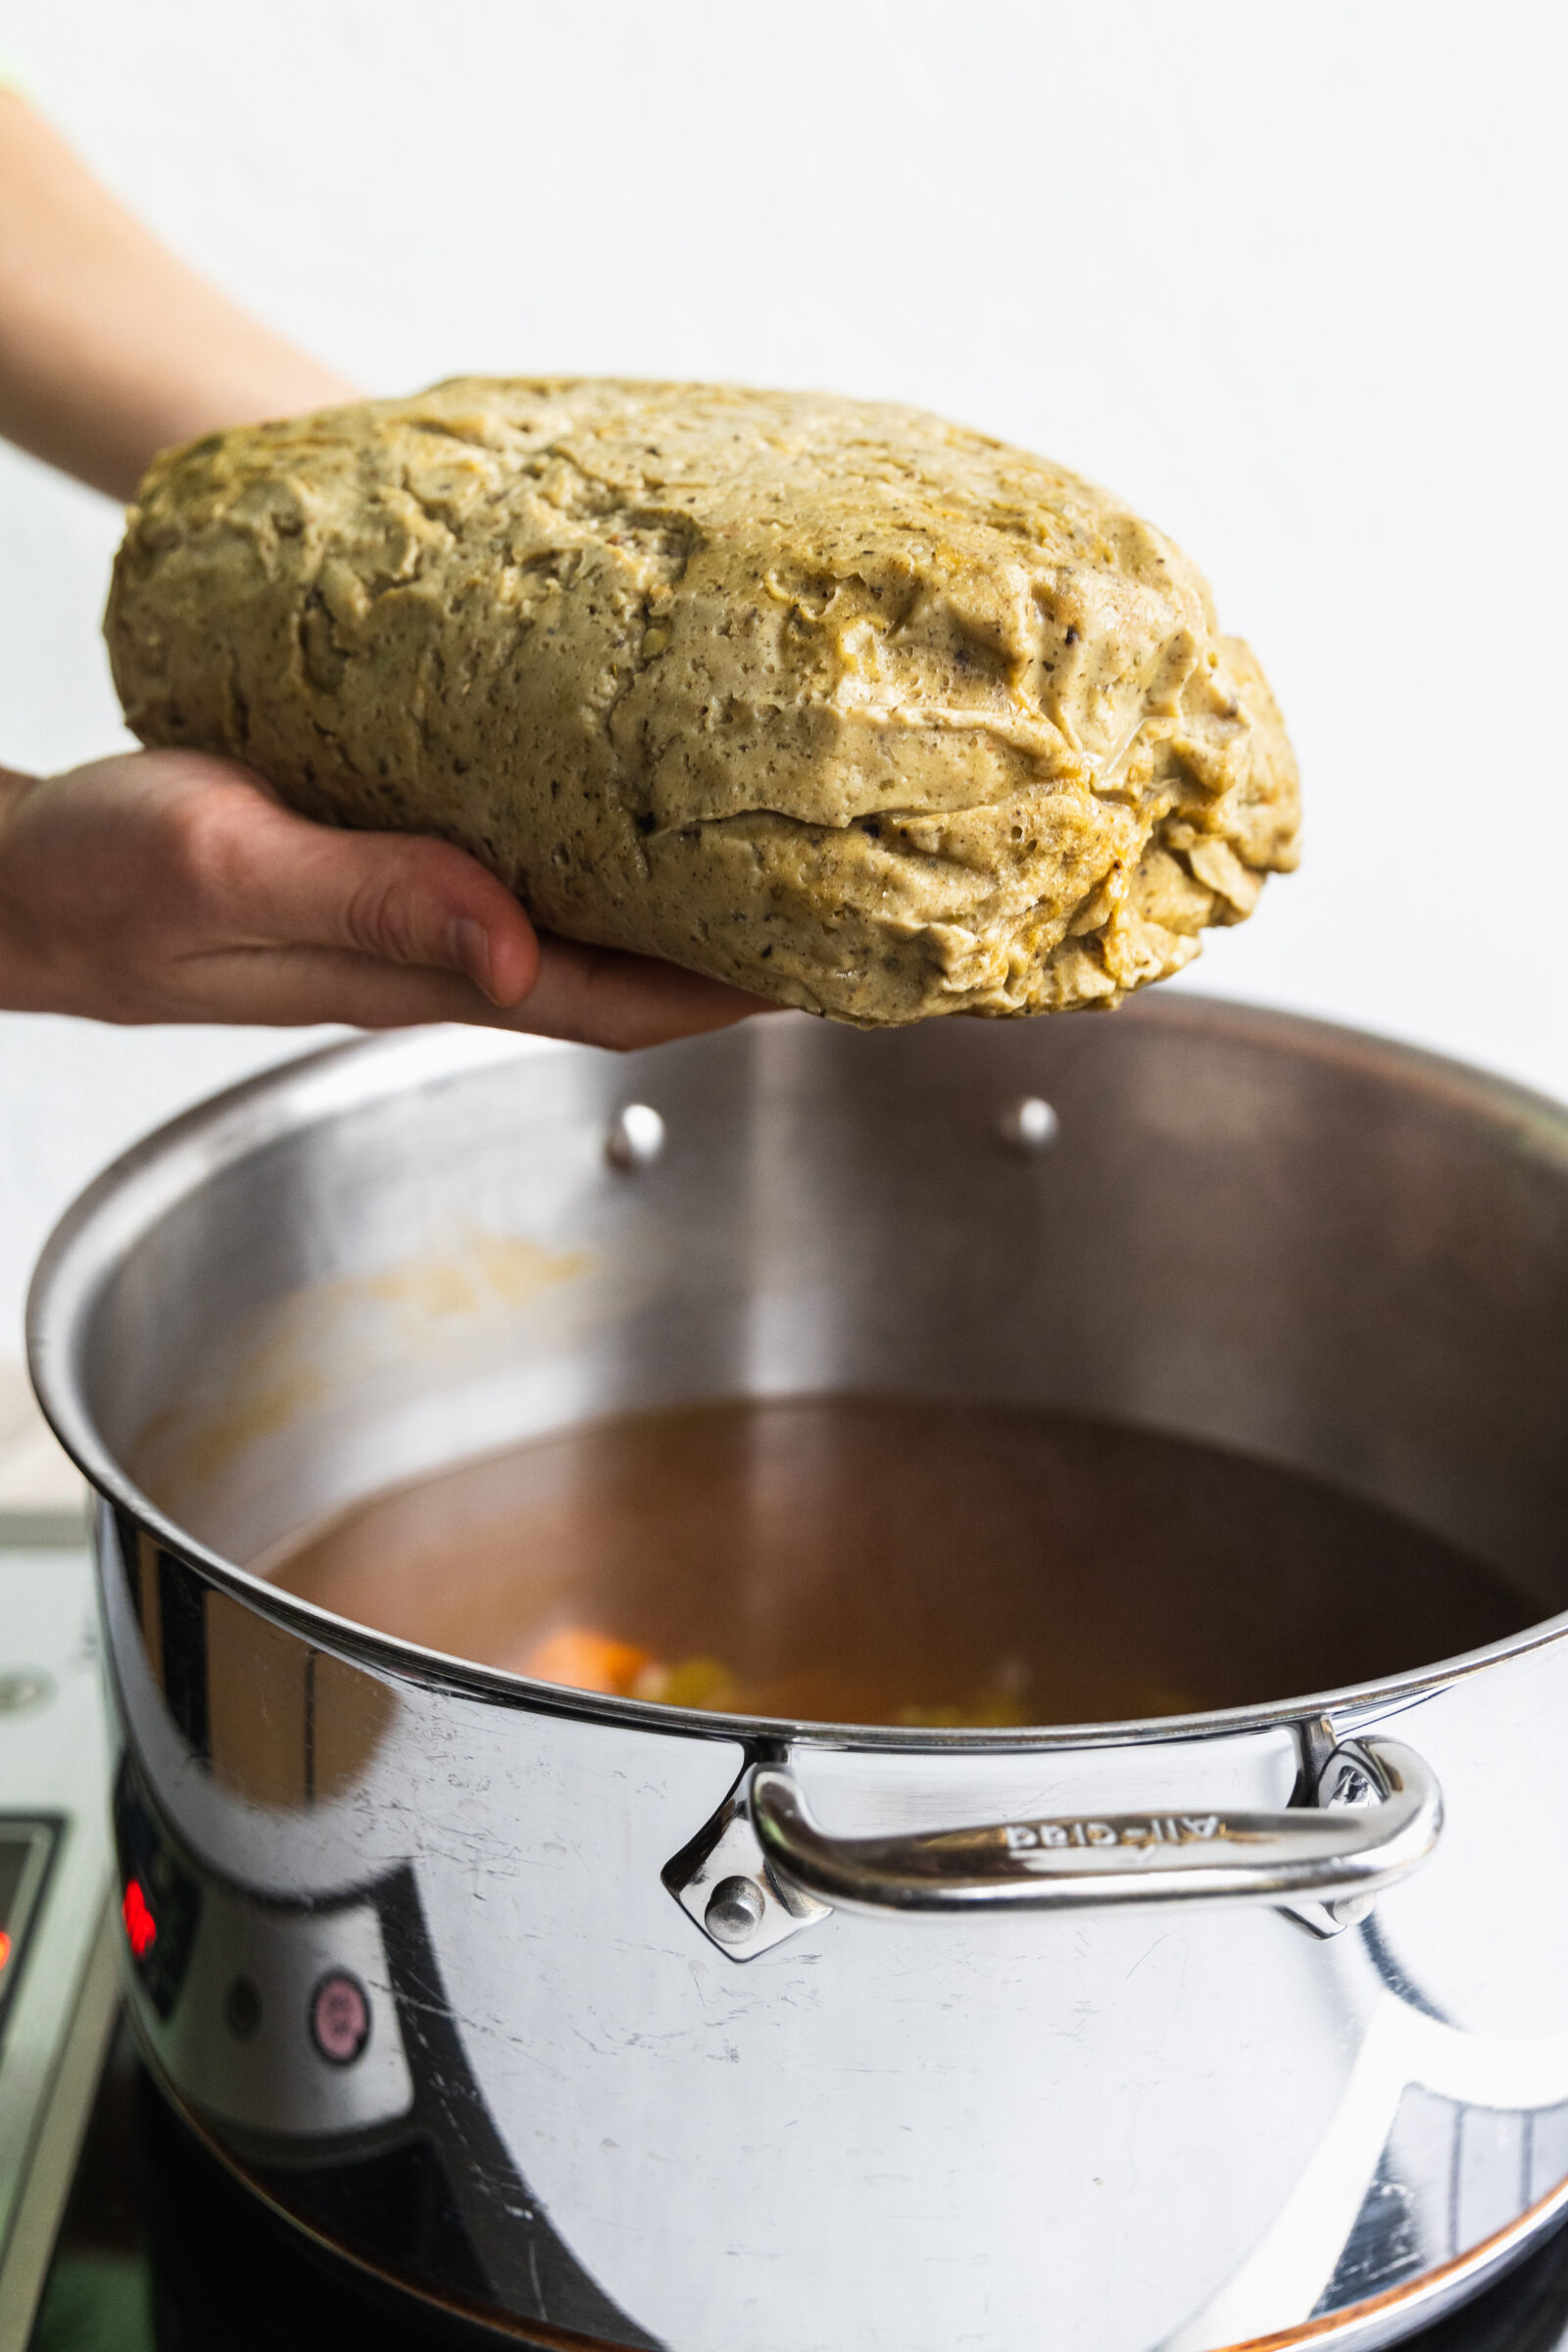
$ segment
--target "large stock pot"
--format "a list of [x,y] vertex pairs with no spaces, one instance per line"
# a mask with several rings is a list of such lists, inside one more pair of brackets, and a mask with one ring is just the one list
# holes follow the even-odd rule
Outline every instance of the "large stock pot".
[[[34,1376],[50,1419],[94,1485],[110,1684],[124,1745],[116,1795],[132,2017],[149,2062],[185,2117],[257,2190],[326,2245],[415,2292],[534,2341],[744,2352],[1198,2352],[1258,2340],[1374,2346],[1436,2317],[1552,2223],[1568,2198],[1568,1117],[1498,1082],[1354,1034],[1178,995],[1094,1020],[950,1024],[868,1038],[787,1015],[628,1059],[468,1032],[353,1044],[242,1088],[155,1136],[95,1184],[51,1242],[30,1304]],[[376,1638],[234,1566],[388,1483],[589,1416],[679,1398],[832,1390],[1062,1403],[1245,1448],[1336,1480],[1468,1547],[1527,1593],[1518,1638],[1384,1682],[1223,1714],[1048,1731],[858,1731],[706,1715],[564,1691]]]

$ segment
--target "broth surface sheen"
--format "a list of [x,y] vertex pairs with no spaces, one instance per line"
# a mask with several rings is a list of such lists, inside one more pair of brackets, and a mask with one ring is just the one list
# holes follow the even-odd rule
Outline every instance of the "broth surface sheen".
[[357,1506],[265,1564],[275,1584],[367,1627],[469,1660],[557,1682],[728,1712],[847,1725],[1039,1726],[1125,1720],[1276,1701],[1417,1668],[1522,1630],[1538,1612],[1490,1568],[1399,1516],[1278,1465],[1129,1425],[991,1404],[855,1396],[705,1403],[585,1425],[455,1467]]

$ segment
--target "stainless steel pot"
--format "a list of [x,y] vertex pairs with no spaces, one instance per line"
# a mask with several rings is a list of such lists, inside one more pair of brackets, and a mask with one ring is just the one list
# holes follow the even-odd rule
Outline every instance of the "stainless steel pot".
[[[626,1060],[469,1032],[356,1044],[247,1086],[167,1129],[99,1180],[51,1242],[30,1305],[34,1377],[54,1427],[94,1483],[110,1680],[124,1745],[116,1797],[132,2013],[149,2059],[191,2121],[264,2196],[351,2259],[528,2339],[715,2352],[1195,2351],[1265,2340],[1382,2344],[1436,2317],[1553,2222],[1568,2198],[1567,1658],[1568,1117],[1491,1079],[1347,1032],[1176,996],[1097,1020],[956,1024],[870,1038],[785,1016]],[[564,1692],[374,1638],[232,1565],[387,1483],[585,1416],[687,1397],[834,1389],[1061,1402],[1251,1449],[1342,1482],[1473,1549],[1530,1594],[1533,1632],[1388,1682],[1218,1715],[1045,1732],[859,1731],[728,1718]]]

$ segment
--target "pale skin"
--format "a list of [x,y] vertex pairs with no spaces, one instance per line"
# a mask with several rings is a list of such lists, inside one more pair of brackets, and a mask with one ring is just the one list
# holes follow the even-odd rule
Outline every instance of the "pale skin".
[[[77,1014],[108,1022],[344,1023],[369,1029],[441,1021],[488,1024],[615,1048],[638,1047],[724,1026],[763,1008],[759,1000],[676,967],[538,934],[505,886],[462,851],[436,840],[319,827],[285,808],[259,776],[226,759],[161,750],[111,756],[58,776],[34,777],[0,766],[0,1008]],[[258,323],[175,258],[92,178],[71,149],[15,93],[0,87],[0,435],[120,501],[128,501],[155,452],[211,430],[358,398],[359,389]]]

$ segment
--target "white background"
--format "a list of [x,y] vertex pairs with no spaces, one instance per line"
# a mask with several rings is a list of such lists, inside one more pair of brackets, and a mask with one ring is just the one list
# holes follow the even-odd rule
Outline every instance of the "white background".
[[[1302,757],[1310,827],[1302,874],[1270,886],[1256,920],[1209,947],[1198,985],[1348,1019],[1449,1050],[1568,1095],[1568,985],[1561,972],[1565,452],[1562,103],[1568,12],[1546,0],[270,0],[266,11],[216,0],[21,0],[0,10],[0,51],[36,99],[173,244],[255,308],[377,391],[404,390],[458,369],[615,371],[813,385],[916,401],[1036,447],[1112,485],[1174,534],[1210,573],[1225,623],[1252,638],[1274,679]],[[0,1358],[15,1351],[24,1273],[50,1220],[95,1165],[179,1103],[300,1044],[298,1033],[125,1032],[12,1016],[0,1023]],[[97,626],[119,518],[107,504],[0,450],[0,760],[41,767],[71,763],[120,740]]]

